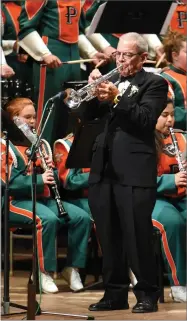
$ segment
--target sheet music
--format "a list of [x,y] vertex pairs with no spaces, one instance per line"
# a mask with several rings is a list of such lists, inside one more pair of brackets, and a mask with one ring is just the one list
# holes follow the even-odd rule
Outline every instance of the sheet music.
[[104,9],[107,3],[106,1],[104,4],[103,2],[102,6],[101,4],[95,14],[89,27],[86,33],[87,36],[89,36],[94,33],[95,33],[95,31],[102,15]]

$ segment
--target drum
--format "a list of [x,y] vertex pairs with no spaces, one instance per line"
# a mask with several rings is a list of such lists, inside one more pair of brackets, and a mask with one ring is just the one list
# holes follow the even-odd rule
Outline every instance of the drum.
[[2,107],[8,102],[9,98],[9,83],[7,79],[3,79],[2,77],[1,82],[1,99]]
[[32,86],[28,83],[26,83],[22,81],[19,79],[3,79],[2,77],[1,82],[1,88],[2,106],[3,106],[9,101],[14,98],[19,97],[24,97],[33,100],[34,94],[33,95],[34,90]]

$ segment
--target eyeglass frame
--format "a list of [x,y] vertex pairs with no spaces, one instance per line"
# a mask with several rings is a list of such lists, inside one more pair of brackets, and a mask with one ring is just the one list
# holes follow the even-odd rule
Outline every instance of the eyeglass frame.
[[125,57],[126,58],[130,58],[130,59],[134,57],[135,56],[143,54],[141,53],[133,53],[135,54],[128,52],[121,52],[116,50],[116,51],[112,53],[113,58],[117,58],[115,56],[118,52],[120,54],[119,57],[122,55],[123,59]]

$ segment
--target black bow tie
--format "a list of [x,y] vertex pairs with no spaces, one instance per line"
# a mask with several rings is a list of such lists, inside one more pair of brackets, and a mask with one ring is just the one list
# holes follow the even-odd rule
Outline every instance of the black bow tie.
[[131,82],[134,77],[134,75],[129,75],[131,76],[128,76],[124,77],[126,76],[121,76],[120,78],[120,82],[125,82],[127,80]]

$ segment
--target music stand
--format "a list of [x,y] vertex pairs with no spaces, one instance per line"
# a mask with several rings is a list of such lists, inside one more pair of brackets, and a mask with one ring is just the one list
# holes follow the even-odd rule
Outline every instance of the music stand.
[[140,34],[157,34],[164,35],[167,31],[169,25],[173,14],[177,5],[177,2],[172,0],[158,0],[154,1],[130,0],[120,0],[110,1],[110,0],[100,5],[100,6],[94,16],[86,34],[89,36],[93,33],[119,33],[123,34],[129,32],[137,32]]

